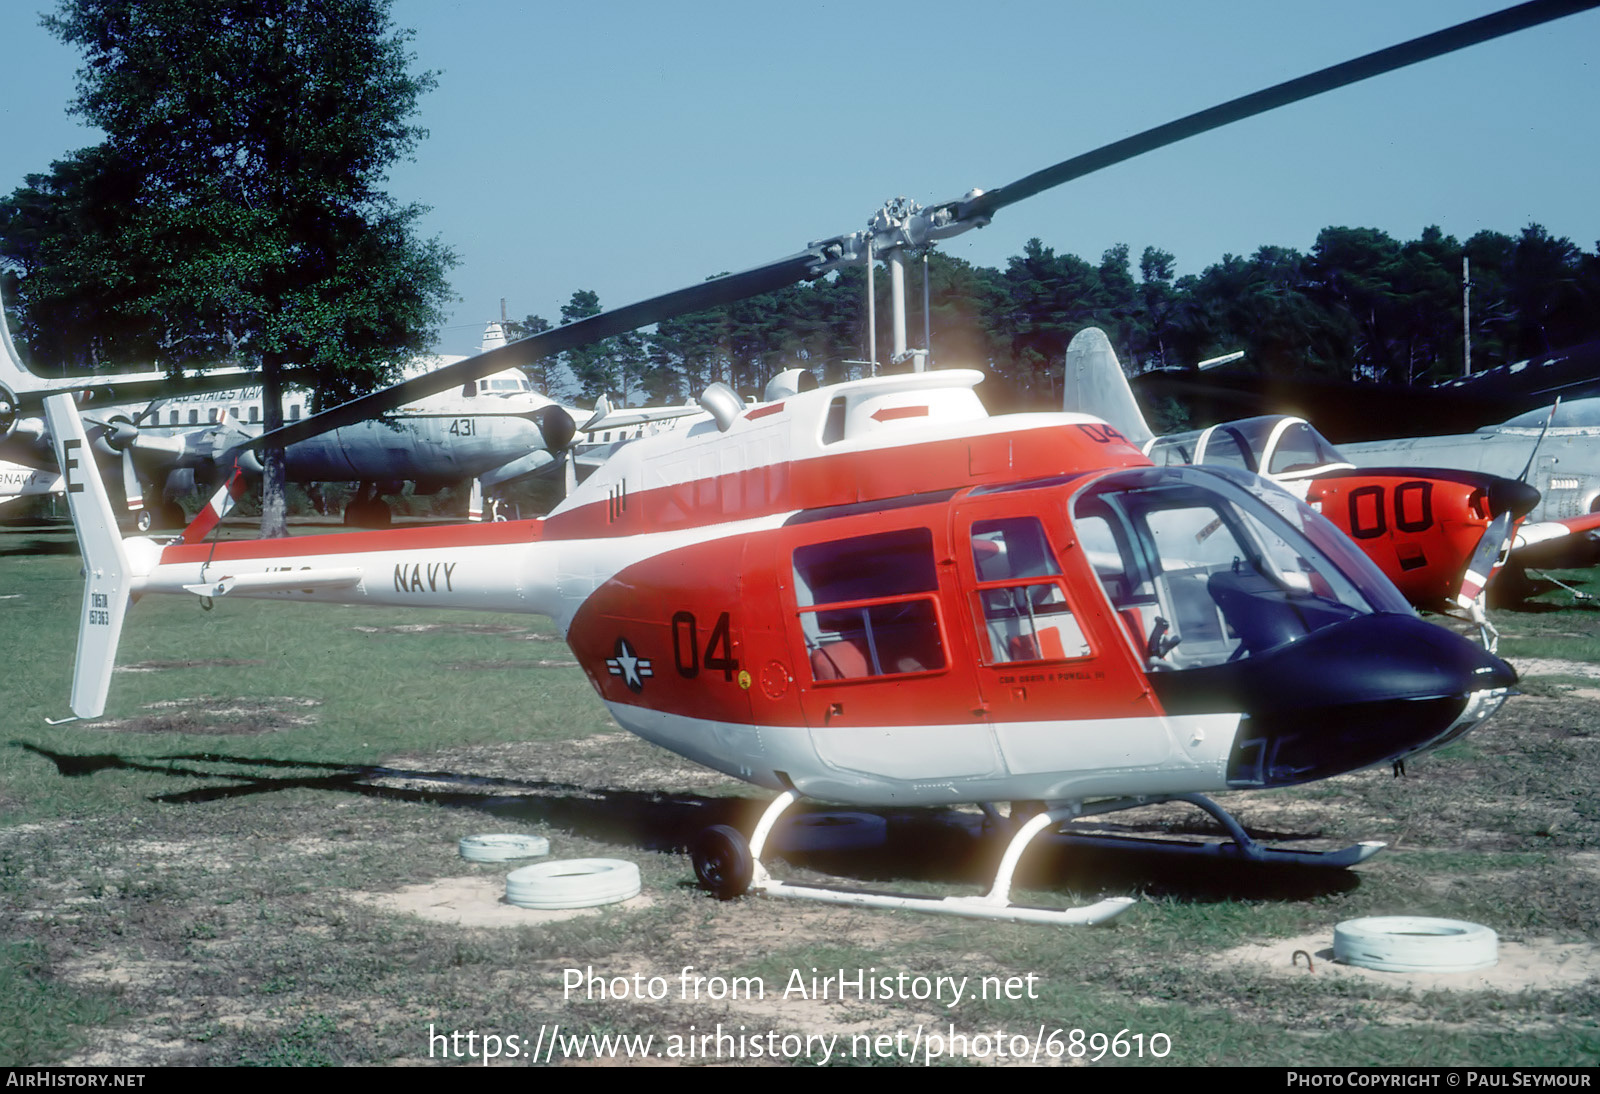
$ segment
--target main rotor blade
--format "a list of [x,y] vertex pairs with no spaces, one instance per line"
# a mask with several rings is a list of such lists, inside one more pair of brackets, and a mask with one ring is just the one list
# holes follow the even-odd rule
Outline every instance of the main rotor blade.
[[814,276],[817,252],[809,250],[739,273],[726,275],[605,312],[516,341],[418,377],[379,390],[256,437],[241,447],[258,450],[269,444],[288,445],[395,410],[400,407],[493,374],[665,320],[757,296]]
[[[483,377],[667,319],[742,300],[816,276],[823,263],[836,258],[817,246],[751,270],[706,281],[547,331],[370,394],[256,437],[244,447],[259,449],[270,444],[287,445],[397,409],[406,404]],[[1072,158],[955,206],[955,220],[979,218],[1049,188],[1197,134],[1384,73],[1598,6],[1600,0],[1534,0],[1519,6],[1406,42],[1228,102]]]
[[1069,181],[1204,132],[1417,63],[1599,6],[1600,0],[1536,0],[1365,55],[1189,115],[1048,167],[958,205],[957,220],[987,217],[999,209]]

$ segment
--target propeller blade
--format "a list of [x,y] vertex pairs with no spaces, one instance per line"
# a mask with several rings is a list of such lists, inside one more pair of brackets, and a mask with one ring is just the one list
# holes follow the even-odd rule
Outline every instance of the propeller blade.
[[1491,575],[1509,540],[1514,518],[1509,510],[1500,513],[1488,526],[1475,549],[1465,569],[1456,602],[1463,609],[1470,609],[1485,588]]
[[1001,208],[1077,178],[1196,135],[1330,91],[1478,44],[1599,6],[1600,0],[1536,0],[1353,59],[1230,101],[1165,124],[1042,169],[1012,183],[957,204],[956,220],[985,219]]
[[121,457],[123,484],[128,510],[136,512],[144,508],[142,489],[134,463],[132,445],[122,448]]
[[402,406],[504,370],[526,365],[541,359],[668,319],[760,295],[815,276],[819,251],[809,250],[739,273],[726,275],[545,331],[442,368],[431,373],[387,387],[253,438],[245,447],[258,450],[269,444],[287,445],[393,411]]
[[135,426],[141,425],[148,419],[152,425],[159,425],[159,408],[168,400],[158,397],[150,401],[144,410],[136,414],[133,420]]
[[1536,458],[1538,450],[1549,430],[1560,404],[1559,395],[1551,407],[1550,412],[1525,466],[1518,478],[1519,482],[1526,483],[1530,474]]

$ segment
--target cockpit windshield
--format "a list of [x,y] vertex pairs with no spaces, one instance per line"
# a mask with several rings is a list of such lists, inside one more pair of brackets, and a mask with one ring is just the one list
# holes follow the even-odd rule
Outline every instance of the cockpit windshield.
[[1339,451],[1307,422],[1296,420],[1288,422],[1278,435],[1265,473],[1275,476],[1325,469],[1331,466],[1347,466],[1348,462]]
[[1100,479],[1075,496],[1072,511],[1073,525],[1111,603],[1137,649],[1153,668],[1188,669],[1233,661],[1285,645],[1326,626],[1374,611],[1411,612],[1407,603],[1372,563],[1323,519],[1286,492],[1253,475],[1230,468],[1165,467],[1119,472]]
[[1233,467],[1270,476],[1292,476],[1333,467],[1351,466],[1337,449],[1304,420],[1282,415],[1268,415],[1228,422],[1206,429],[1163,437],[1153,442],[1148,451],[1151,461],[1160,466],[1188,463]]

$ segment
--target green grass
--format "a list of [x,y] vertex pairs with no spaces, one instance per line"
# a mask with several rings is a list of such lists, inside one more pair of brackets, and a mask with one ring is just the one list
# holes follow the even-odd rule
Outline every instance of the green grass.
[[[1337,921],[1368,914],[1432,914],[1492,923],[1505,939],[1593,945],[1600,922],[1600,815],[1591,791],[1600,772],[1600,708],[1551,685],[1457,744],[1414,762],[1406,780],[1373,770],[1279,794],[1230,796],[1248,824],[1335,841],[1382,837],[1396,846],[1350,875],[1313,883],[1284,872],[1177,871],[1157,860],[1090,862],[1041,852],[1023,863],[1024,898],[1059,905],[1130,891],[1142,900],[1109,928],[1059,929],[749,899],[722,905],[696,890],[676,833],[757,808],[759,791],[701,779],[649,746],[621,738],[578,669],[537,663],[571,660],[546,621],[528,616],[221,602],[208,614],[189,601],[154,597],[133,607],[119,663],[199,663],[116,675],[106,724],[44,725],[65,710],[81,579],[62,528],[0,529],[0,650],[10,671],[0,765],[0,1063],[320,1065],[429,1061],[427,1028],[533,1036],[541,1028],[665,1036],[715,1028],[872,1034],[942,1030],[1118,1034],[1171,1037],[1171,1055],[1101,1063],[1262,1064],[1594,1064],[1600,1057],[1600,989],[1594,981],[1511,992],[1420,992],[1329,975],[1287,974],[1217,958],[1240,945],[1330,932]],[[560,857],[622,857],[640,863],[649,904],[569,921],[498,928],[455,926],[389,910],[367,899],[450,878],[498,878],[503,869],[461,862],[454,841],[482,830],[545,834]],[[891,814],[891,831],[916,831],[879,856],[775,863],[776,872],[811,876],[822,865],[855,872],[871,886],[930,893],[979,891],[988,879],[954,836],[923,839],[910,810]],[[784,1000],[781,988],[811,969],[1031,979],[1028,998],[967,998],[956,1008],[914,1002]],[[563,992],[565,969],[660,976],[675,988],[685,965],[707,976],[760,976],[766,1001],[593,1000]],[[1547,642],[1553,656],[1586,661],[1595,608],[1496,612],[1508,648]],[[1199,814],[1171,806],[1160,822],[1195,823]]]
[[109,992],[95,992],[66,988],[53,976],[40,946],[29,941],[0,942],[0,1060],[11,1066],[41,1065],[53,1062],[80,1045],[84,1028],[110,1023],[118,1017],[119,1009],[115,995]]

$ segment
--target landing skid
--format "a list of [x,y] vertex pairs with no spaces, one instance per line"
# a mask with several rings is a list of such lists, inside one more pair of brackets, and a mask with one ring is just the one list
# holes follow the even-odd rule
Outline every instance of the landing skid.
[[1000,863],[994,884],[987,894],[974,897],[936,897],[785,882],[772,878],[761,862],[761,854],[780,816],[801,797],[796,791],[786,791],[772,802],[757,825],[747,845],[738,831],[722,825],[707,830],[692,851],[696,872],[702,883],[722,899],[732,899],[749,890],[769,896],[856,906],[901,909],[976,918],[1064,925],[1088,925],[1104,922],[1126,910],[1136,901],[1129,897],[1113,897],[1081,908],[1057,909],[1012,903],[1009,894],[1015,869],[1026,847],[1045,829],[1071,818],[1073,810],[1050,811],[1035,816],[1013,837]]
[[1085,807],[1075,816],[1086,816],[1146,805],[1185,801],[1210,814],[1227,832],[1232,842],[1208,843],[1132,837],[1080,835],[1067,830],[1063,834],[1070,845],[1113,849],[1140,848],[1176,854],[1207,856],[1232,861],[1285,864],[1343,870],[1371,858],[1387,845],[1381,841],[1365,841],[1337,850],[1321,852],[1274,847],[1262,844],[1251,838],[1235,818],[1206,796],[1197,793],[1105,801]]
[[1009,896],[1014,874],[1023,853],[1040,834],[1079,817],[1174,801],[1190,803],[1211,815],[1228,831],[1231,843],[1201,843],[1064,833],[1072,845],[1124,849],[1133,847],[1230,860],[1342,869],[1364,862],[1387,844],[1368,840],[1336,851],[1312,852],[1266,846],[1250,838],[1236,819],[1204,795],[1192,794],[1119,799],[1085,805],[1080,802],[1038,812],[1023,823],[1008,843],[989,893],[972,897],[937,897],[781,881],[771,877],[760,858],[779,819],[801,796],[793,790],[780,794],[766,809],[748,842],[736,829],[719,825],[706,830],[690,851],[700,883],[721,899],[733,899],[747,892],[855,906],[899,909],[976,918],[1063,925],[1090,925],[1108,921],[1135,903],[1132,897],[1113,897],[1080,908],[1060,909],[1013,903]]

